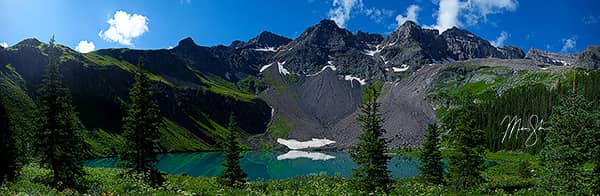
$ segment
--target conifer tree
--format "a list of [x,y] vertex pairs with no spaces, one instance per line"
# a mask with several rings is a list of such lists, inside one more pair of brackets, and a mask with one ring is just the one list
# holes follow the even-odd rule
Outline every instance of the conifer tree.
[[475,128],[476,124],[475,119],[477,119],[477,105],[473,104],[473,99],[469,96],[462,98],[462,107],[451,110],[451,114],[449,114],[453,119],[445,122],[447,127],[451,128],[450,134],[451,144],[454,149],[453,153],[449,159],[449,178],[448,183],[457,191],[469,189],[481,183],[483,179],[480,174],[485,169],[483,164],[484,162],[483,156],[485,139],[484,141],[484,131]]
[[421,165],[419,166],[421,171],[421,177],[425,182],[433,184],[443,184],[443,168],[442,157],[440,149],[440,133],[436,123],[432,123],[434,124],[430,124],[427,130],[426,136],[422,151],[420,155]]
[[226,136],[226,140],[223,147],[224,151],[224,161],[223,166],[226,168],[221,172],[219,180],[222,185],[235,188],[242,188],[245,186],[247,174],[243,171],[240,165],[240,158],[241,160],[240,152],[241,150],[239,144],[237,135],[235,131],[237,127],[236,121],[233,112],[230,116],[228,127],[228,132]]
[[130,172],[143,174],[144,178],[150,183],[155,186],[162,185],[164,178],[155,165],[158,161],[157,156],[160,152],[160,142],[159,125],[161,121],[159,114],[159,108],[157,103],[153,96],[153,92],[152,85],[147,72],[143,70],[142,59],[140,59],[134,76],[135,82],[130,91],[130,103],[128,107],[127,114],[123,119],[123,134],[126,139],[124,150],[120,155],[120,159],[125,162],[125,166],[131,169]]
[[10,181],[14,179],[16,175],[18,169],[17,162],[17,151],[15,143],[15,137],[14,130],[10,127],[8,115],[2,103],[0,103],[0,157],[2,157],[2,161],[0,161],[0,185],[6,180]]
[[[554,108],[549,120],[548,134],[542,154],[542,163],[547,171],[545,174],[543,184],[547,190],[554,192],[566,194],[591,194],[587,191],[598,191],[596,190],[587,190],[580,181],[584,178],[581,169],[586,162],[594,162],[598,163],[598,152],[600,152],[598,145],[600,134],[600,114],[593,107],[593,102],[588,101],[581,95],[573,95],[572,91],[568,97],[561,97],[559,105]],[[594,175],[591,182],[598,186],[598,175]],[[598,166],[596,166],[595,174],[598,174]]]
[[361,128],[363,132],[359,137],[360,143],[352,148],[351,156],[354,161],[359,167],[354,169],[352,180],[354,185],[358,190],[372,193],[375,192],[385,192],[389,191],[389,185],[391,181],[387,164],[390,157],[384,154],[386,147],[386,142],[382,135],[386,132],[382,127],[383,120],[379,109],[380,105],[376,102],[380,93],[381,87],[377,82],[365,88],[362,103],[360,107],[361,113],[357,119],[361,124]]
[[42,114],[40,120],[42,125],[36,136],[36,146],[41,156],[41,163],[50,167],[53,175],[52,183],[57,189],[72,188],[81,188],[83,177],[85,173],[83,169],[84,146],[84,141],[82,135],[83,127],[78,118],[72,103],[70,92],[62,85],[62,76],[59,70],[59,65],[58,50],[54,43],[54,37],[52,37],[47,48],[48,60],[48,67],[44,76],[38,92],[39,107]]

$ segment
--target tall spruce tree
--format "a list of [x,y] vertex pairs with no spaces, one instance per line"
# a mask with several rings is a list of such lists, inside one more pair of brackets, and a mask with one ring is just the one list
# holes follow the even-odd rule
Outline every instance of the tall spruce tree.
[[16,175],[18,169],[17,162],[17,150],[15,142],[15,137],[14,130],[10,127],[8,115],[4,107],[4,103],[0,103],[0,157],[2,157],[2,161],[0,161],[0,185],[6,180],[10,181],[14,179]]
[[472,102],[475,100],[470,96],[462,97],[462,107],[450,110],[449,119],[444,119],[447,127],[451,129],[449,134],[451,141],[451,146],[455,149],[449,160],[449,178],[448,183],[457,191],[469,189],[481,183],[483,180],[481,173],[484,169],[484,161],[483,157],[485,140],[483,131],[475,128],[477,116],[478,106]]
[[376,102],[380,93],[381,87],[379,83],[374,83],[365,88],[362,103],[360,107],[361,113],[358,117],[363,132],[359,137],[360,142],[351,149],[351,156],[354,162],[360,166],[354,169],[354,173],[352,177],[353,184],[358,190],[372,193],[375,192],[388,192],[391,181],[387,164],[390,157],[384,154],[386,147],[386,142],[382,135],[386,132],[382,127],[383,120],[379,109],[380,105]]
[[233,112],[230,116],[228,127],[228,132],[226,136],[226,140],[223,147],[224,151],[224,161],[223,165],[225,168],[221,173],[219,179],[220,183],[225,186],[236,188],[242,188],[245,186],[247,174],[243,171],[240,165],[240,158],[241,160],[240,151],[241,151],[239,142],[238,141],[237,133],[235,131],[237,127],[236,121]]
[[153,96],[153,88],[147,72],[143,68],[143,59],[139,58],[139,63],[134,76],[135,82],[130,91],[130,103],[128,107],[127,114],[123,119],[123,134],[126,139],[125,150],[121,152],[120,157],[124,162],[126,167],[131,168],[130,172],[143,174],[144,178],[150,183],[155,186],[162,185],[164,178],[155,165],[158,161],[157,156],[160,151],[160,140],[159,127],[161,120],[159,113],[159,108],[157,103]]
[[437,124],[433,123],[434,124],[430,124],[427,130],[425,141],[420,156],[421,164],[419,167],[421,171],[421,179],[427,183],[436,184],[443,184],[443,168],[442,157],[440,149],[440,133]]
[[596,165],[595,172],[596,175],[589,176],[592,180],[592,184],[596,184],[591,189],[580,182],[586,178],[582,169],[587,162],[594,162],[598,163],[599,152],[598,145],[600,141],[600,115],[597,109],[594,109],[593,102],[588,101],[581,95],[575,95],[571,92],[567,97],[561,97],[560,104],[555,107],[550,117],[549,122],[548,133],[542,153],[542,163],[547,171],[545,173],[543,184],[547,190],[554,192],[565,194],[590,194],[595,191],[598,194],[598,165]]
[[60,189],[69,188],[81,188],[83,177],[85,173],[83,169],[84,146],[85,147],[82,133],[84,128],[78,118],[72,103],[71,96],[69,90],[62,85],[62,76],[59,70],[59,65],[58,50],[55,45],[54,41],[54,37],[52,37],[47,48],[48,60],[48,66],[40,87],[38,90],[38,97],[40,110],[42,114],[40,120],[42,123],[41,129],[37,132],[36,141],[36,146],[41,156],[41,163],[50,167],[53,175],[52,183],[55,187]]

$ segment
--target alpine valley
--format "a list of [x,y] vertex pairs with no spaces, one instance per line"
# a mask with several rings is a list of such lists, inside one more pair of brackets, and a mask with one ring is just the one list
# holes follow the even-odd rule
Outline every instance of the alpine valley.
[[[116,146],[124,142],[121,128],[129,91],[134,79],[134,70],[139,58],[150,75],[160,110],[160,147],[163,152],[174,152],[220,150],[219,143],[225,139],[226,127],[230,113],[235,113],[245,149],[285,149],[278,139],[303,141],[315,138],[331,140],[326,149],[345,150],[356,144],[361,131],[357,118],[363,89],[368,83],[379,82],[383,85],[380,101],[389,148],[420,146],[424,140],[425,130],[429,123],[438,121],[447,109],[456,106],[453,96],[461,92],[482,95],[492,92],[498,96],[524,86],[540,85],[547,89],[555,89],[570,77],[573,69],[600,70],[600,46],[591,46],[581,53],[563,54],[553,53],[532,48],[526,53],[520,48],[512,46],[498,47],[466,30],[453,28],[441,32],[421,27],[409,21],[387,36],[358,31],[354,33],[339,27],[332,20],[323,20],[308,28],[298,38],[290,39],[266,31],[247,41],[234,41],[228,46],[199,46],[190,38],[183,39],[172,49],[138,50],[125,48],[103,49],[87,53],[80,53],[66,46],[58,45],[60,70],[63,76],[63,83],[71,92],[74,105],[85,130],[85,141],[90,146],[89,157],[105,157],[117,154]],[[31,37],[7,48],[0,47],[0,90],[6,110],[18,133],[25,135],[39,125],[35,117],[39,115],[37,93],[45,68],[48,64],[47,44]]]

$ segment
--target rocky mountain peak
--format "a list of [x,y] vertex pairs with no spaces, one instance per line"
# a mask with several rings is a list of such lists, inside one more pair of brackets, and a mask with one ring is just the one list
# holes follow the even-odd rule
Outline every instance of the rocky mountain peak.
[[339,55],[346,54],[352,56],[360,55],[360,44],[356,41],[356,37],[352,33],[345,29],[339,27],[331,20],[322,20],[317,24],[309,27],[296,39],[287,45],[287,49],[281,50],[274,56],[274,60],[280,62],[286,62],[284,66],[292,73],[305,73],[310,74],[318,72],[325,65],[333,63],[337,65],[339,59],[335,59]]
[[448,50],[451,54],[450,57],[455,60],[463,60],[475,58],[487,58],[491,57],[498,58],[505,58],[509,59],[516,58],[523,58],[523,52],[519,49],[515,50],[515,48],[507,47],[509,48],[497,48],[493,46],[486,40],[466,30],[460,29],[456,27],[452,27],[441,34],[441,37],[445,40],[447,44]]
[[443,37],[447,40],[459,40],[463,41],[474,42],[478,44],[481,44],[487,47],[487,46],[491,46],[491,45],[488,41],[483,39],[476,35],[466,30],[457,28],[458,27],[453,27],[443,32],[441,35]]
[[343,28],[339,28],[335,22],[331,20],[324,19],[317,24],[306,29],[301,35],[301,36],[292,42],[292,47],[315,47],[328,48],[334,50],[346,50],[350,47],[355,47],[355,41],[354,37],[351,32]]
[[15,45],[16,47],[31,46],[36,47],[43,43],[38,40],[39,39],[33,38],[28,38],[19,42]]
[[409,20],[405,22],[398,28],[421,28],[413,21]]
[[180,41],[179,42],[177,47],[179,48],[183,48],[198,47],[198,46],[193,40],[191,37],[187,37],[182,40]]
[[339,28],[339,27],[335,22],[335,21],[328,19],[324,19],[320,21],[316,26],[327,28]]
[[410,40],[420,42],[429,42],[434,41],[437,37],[438,31],[430,29],[424,29],[419,26],[413,21],[407,21],[400,26],[397,30],[383,40],[382,44],[385,46],[389,46]]
[[291,39],[272,33],[268,31],[263,31],[256,37],[248,41],[247,45],[245,47],[261,48],[270,47],[278,47],[287,44],[292,41]]

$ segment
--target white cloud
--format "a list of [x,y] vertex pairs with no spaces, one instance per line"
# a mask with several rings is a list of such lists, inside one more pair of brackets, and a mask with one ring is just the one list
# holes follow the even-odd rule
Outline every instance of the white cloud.
[[576,38],[574,35],[573,37],[567,38],[562,40],[563,45],[561,51],[562,52],[568,52],[575,48],[576,46]]
[[367,8],[363,10],[364,14],[370,18],[372,20],[377,23],[381,23],[385,18],[393,16],[394,12],[393,10],[382,9],[374,8]]
[[140,36],[144,33],[148,31],[148,19],[146,16],[135,14],[129,14],[124,11],[117,11],[112,18],[107,21],[110,26],[106,31],[100,31],[98,35],[103,39],[109,41],[117,42],[124,45],[132,45],[132,39]]
[[356,6],[362,7],[362,0],[334,0],[333,3],[333,7],[335,8],[330,9],[328,14],[331,20],[335,21],[337,25],[343,28],[344,27],[346,22],[350,19],[350,15],[352,11],[355,7]]
[[437,24],[433,27],[437,29],[438,29],[441,33],[447,29],[448,29],[455,26],[461,26],[458,24],[460,24],[458,19],[460,8],[460,2],[457,0],[440,0],[439,4],[439,8],[437,16]]
[[76,47],[76,50],[80,52],[81,53],[87,53],[95,50],[95,44],[93,42],[89,42],[86,40],[81,40]]
[[582,18],[582,22],[585,24],[593,24],[598,23],[599,19],[600,21],[600,16],[596,16],[590,15],[588,16],[586,16]]
[[487,21],[487,16],[490,14],[495,14],[500,13],[504,11],[514,11],[518,6],[518,2],[515,0],[468,0],[462,4],[462,9],[466,9],[465,17],[468,25],[473,25],[478,23],[480,19]]
[[495,39],[497,40],[491,41],[489,42],[495,47],[500,47],[504,46],[504,42],[509,36],[508,32],[502,31],[500,35]]
[[356,13],[367,16],[371,20],[376,23],[382,23],[386,19],[392,17],[396,12],[393,10],[372,7],[368,8],[363,4],[363,0],[333,0],[332,8],[328,12],[328,16],[331,20],[335,21],[338,26],[344,28],[347,23]]
[[422,9],[417,5],[415,5],[413,4],[406,9],[406,16],[404,16],[400,14],[396,16],[396,20],[397,24],[398,27],[405,23],[405,22],[409,20],[414,22],[417,23],[418,23],[418,18],[417,20],[418,14],[418,12]]
[[8,46],[9,45],[5,42],[1,42],[3,43],[0,43],[0,46],[4,47],[2,48],[7,48]]
[[468,25],[474,25],[482,21],[487,22],[487,16],[491,14],[497,14],[506,11],[513,11],[517,9],[518,5],[517,0],[469,0],[465,1],[455,0],[439,0],[439,9],[437,13],[437,23],[431,27],[438,29],[440,33],[454,26],[459,27],[463,26],[463,20]]

